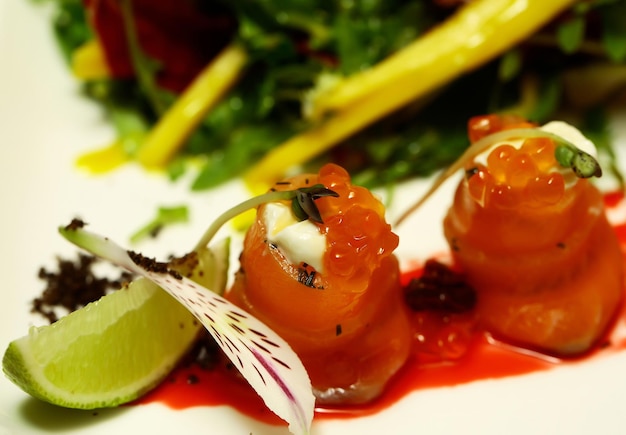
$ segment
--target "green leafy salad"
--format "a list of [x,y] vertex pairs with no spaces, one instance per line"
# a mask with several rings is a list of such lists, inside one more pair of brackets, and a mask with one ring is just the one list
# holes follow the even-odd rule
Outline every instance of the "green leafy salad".
[[355,183],[371,187],[391,184],[407,178],[426,175],[455,161],[466,146],[465,133],[468,118],[485,113],[509,113],[540,123],[556,117],[574,122],[611,157],[607,111],[623,100],[626,78],[626,0],[472,0],[253,0],[46,0],[55,6],[54,29],[71,71],[82,83],[84,94],[101,104],[118,132],[115,142],[81,158],[82,165],[105,171],[127,161],[165,170],[173,180],[192,170],[192,190],[210,189],[234,177],[242,177],[255,189],[261,190],[294,167],[311,169],[330,159],[350,170]]

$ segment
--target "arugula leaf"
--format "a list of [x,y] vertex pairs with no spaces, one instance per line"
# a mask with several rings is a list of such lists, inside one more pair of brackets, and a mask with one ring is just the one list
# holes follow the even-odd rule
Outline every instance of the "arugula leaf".
[[228,141],[221,144],[221,150],[215,152],[211,155],[203,168],[197,176],[191,186],[192,190],[201,190],[214,187],[228,180],[235,174],[239,174],[268,150],[285,140],[289,135],[288,130],[272,124],[251,124],[239,128],[229,134]]
[[607,53],[610,59],[616,62],[621,62],[626,60],[626,1],[618,1],[601,9],[601,14],[603,26],[602,38],[602,42]]
[[165,226],[177,223],[186,223],[189,219],[189,212],[187,207],[183,205],[184,206],[166,207],[159,207],[156,216],[148,223],[131,235],[130,239],[131,243],[136,243],[148,237],[155,237]]
[[428,18],[432,16],[426,2],[414,2],[380,1],[371,1],[339,2],[339,6],[332,23],[333,37],[333,44],[339,60],[339,69],[343,74],[348,75],[368,68],[415,39],[434,23]]
[[522,68],[522,56],[519,49],[513,49],[502,55],[500,59],[498,74],[499,80],[503,82],[507,82],[518,76]]
[[578,15],[571,18],[560,25],[557,30],[557,39],[560,46],[565,53],[573,53],[577,51],[581,45],[584,38],[585,26],[586,28],[584,17]]
[[[71,56],[75,49],[82,45],[92,37],[92,32],[87,22],[85,11],[82,4],[82,0],[54,0],[56,7],[53,18],[53,28],[55,37],[64,59],[69,64],[71,60]],[[38,2],[43,2],[43,0],[32,0]]]

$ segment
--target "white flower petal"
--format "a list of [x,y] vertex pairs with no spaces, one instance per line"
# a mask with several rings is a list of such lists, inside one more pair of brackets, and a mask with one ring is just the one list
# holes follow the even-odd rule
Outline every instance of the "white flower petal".
[[295,434],[305,434],[309,432],[313,417],[315,400],[308,375],[299,358],[285,341],[260,321],[222,297],[169,269],[167,265],[128,251],[106,238],[84,230],[78,225],[71,225],[60,229],[61,234],[72,243],[133,272],[142,275],[156,283],[189,309],[206,328],[240,372],[265,402],[266,406],[289,424],[290,431]]

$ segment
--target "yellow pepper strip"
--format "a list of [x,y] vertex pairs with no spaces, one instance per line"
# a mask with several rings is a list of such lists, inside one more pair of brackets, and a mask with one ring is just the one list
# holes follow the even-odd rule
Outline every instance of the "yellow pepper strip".
[[159,120],[149,133],[145,141],[138,150],[137,158],[141,164],[149,168],[161,168],[167,164],[183,144],[186,138],[201,121],[208,111],[212,109],[231,88],[237,80],[247,61],[247,53],[237,44],[231,44],[224,49],[210,64],[205,67]]
[[109,172],[129,161],[129,155],[125,150],[124,141],[123,139],[119,139],[108,146],[83,154],[76,160],[76,164],[79,168],[84,169],[93,174],[100,174]]
[[289,168],[305,162],[376,120],[403,106],[425,95],[470,70],[479,66],[505,51],[546,23],[575,0],[476,0],[464,6],[445,22],[425,35],[372,68],[341,81],[327,93],[322,93],[313,104],[312,117],[320,119],[319,124],[287,141],[271,151],[245,175],[245,180],[253,191],[262,191],[282,175]]
[[311,115],[313,119],[320,119],[325,115],[355,104],[359,100],[373,93],[384,91],[384,98],[395,98],[399,106],[449,81],[453,78],[488,61],[528,36],[572,3],[574,0],[553,0],[549,2],[538,0],[477,0],[469,3],[444,23],[372,68],[345,79],[328,92],[321,94],[312,104]]
[[76,77],[83,80],[90,80],[103,79],[111,76],[111,72],[106,60],[102,46],[96,38],[88,41],[79,47],[72,53],[71,62],[71,70]]

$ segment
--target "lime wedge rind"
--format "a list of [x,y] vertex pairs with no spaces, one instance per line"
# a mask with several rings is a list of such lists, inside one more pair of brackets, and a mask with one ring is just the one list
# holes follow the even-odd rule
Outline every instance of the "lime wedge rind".
[[[8,379],[32,396],[59,406],[80,409],[92,409],[117,406],[139,398],[163,381],[193,344],[201,325],[190,312],[170,295],[148,279],[139,278],[121,290],[108,295],[62,318],[51,326],[31,327],[27,335],[11,342],[5,352],[2,362],[3,370]],[[230,252],[230,238],[225,238],[209,247],[199,250],[193,264],[187,266],[189,277],[222,294],[227,284]]]
[[[127,288],[111,294],[61,319],[53,325],[32,328],[27,335],[10,343],[3,357],[3,371],[10,380],[30,395],[53,404],[71,408],[90,409],[116,406],[136,399],[159,384],[169,373],[194,342],[200,325],[187,310],[152,282],[142,278],[134,281]],[[120,335],[119,331],[131,327],[133,332]],[[102,320],[111,317],[110,325]],[[112,311],[115,318],[109,316]]]

